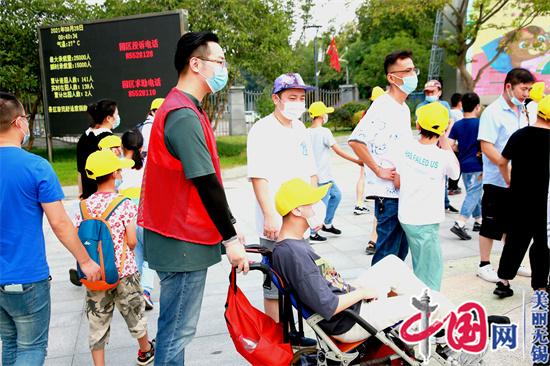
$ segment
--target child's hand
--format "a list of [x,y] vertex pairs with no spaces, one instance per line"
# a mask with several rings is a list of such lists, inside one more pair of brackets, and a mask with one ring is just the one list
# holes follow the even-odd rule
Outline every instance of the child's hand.
[[361,288],[360,290],[361,292],[362,290],[363,300],[370,300],[377,299],[378,297],[377,291],[372,289],[365,288]]

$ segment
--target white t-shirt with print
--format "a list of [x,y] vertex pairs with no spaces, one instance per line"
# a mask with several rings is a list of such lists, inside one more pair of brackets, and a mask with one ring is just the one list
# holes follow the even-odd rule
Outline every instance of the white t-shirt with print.
[[[406,103],[401,104],[388,94],[384,94],[375,100],[367,111],[365,115],[360,121],[351,134],[348,141],[356,141],[365,144],[368,148],[372,157],[378,165],[384,168],[393,168],[394,164],[391,157],[395,155],[395,148],[401,144],[406,142],[412,139],[410,111]],[[399,190],[394,186],[393,181],[378,178],[368,167],[365,167],[366,183],[368,187],[369,195],[390,198],[398,198]]]
[[460,173],[459,164],[453,152],[441,149],[435,145],[425,145],[413,140],[407,144],[403,145],[395,160],[397,172],[400,176],[400,186],[398,216],[401,223],[413,225],[422,225],[439,223],[443,222],[445,218],[444,197],[446,176],[454,180],[458,180]]
[[333,180],[333,178],[330,167],[330,161],[331,147],[337,143],[331,131],[325,127],[318,127],[314,128],[310,128],[307,130],[310,136],[313,153],[317,169],[318,183],[326,183]]
[[[256,122],[249,132],[247,140],[247,160],[248,178],[262,178],[268,181],[269,195],[269,201],[278,221],[278,226],[282,226],[282,218],[276,213],[274,198],[281,184],[294,178],[300,178],[309,183],[312,175],[316,175],[317,171],[313,156],[310,140],[304,125],[300,120],[293,121],[290,128],[282,125],[272,113]],[[257,200],[255,197],[256,225],[258,234],[263,238],[264,216]]]

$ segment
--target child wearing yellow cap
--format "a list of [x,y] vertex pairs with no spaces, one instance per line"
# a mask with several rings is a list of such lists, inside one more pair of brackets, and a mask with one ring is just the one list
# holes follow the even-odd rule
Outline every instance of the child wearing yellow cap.
[[[345,280],[328,261],[319,256],[303,237],[308,228],[315,229],[322,224],[318,203],[327,194],[331,184],[316,188],[298,178],[282,183],[274,198],[277,211],[283,218],[283,223],[273,250],[272,263],[274,269],[294,291],[301,303],[312,312],[319,314],[325,319],[318,324],[325,332],[342,342],[355,342],[367,338],[370,334],[351,319],[340,312],[348,309],[364,318],[376,328],[382,330],[412,315],[418,311],[409,304],[411,296],[420,296],[426,286],[415,276],[404,262],[394,255],[386,256],[362,274],[352,283]],[[430,291],[430,296],[438,306],[431,319],[446,315],[452,307],[451,303],[437,291]],[[362,300],[371,300],[368,304]]]
[[430,288],[434,290],[440,290],[443,270],[443,262],[439,237],[439,225],[445,219],[444,197],[446,176],[456,180],[460,174],[459,162],[452,150],[445,133],[449,120],[449,114],[448,109],[439,103],[431,103],[417,109],[417,127],[420,131],[420,138],[405,145],[401,151],[395,156],[396,176],[394,183],[400,189],[399,198],[398,217],[407,238],[412,256],[414,273],[421,280]]
[[[338,145],[331,131],[322,125],[328,122],[329,114],[334,112],[334,107],[327,107],[322,101],[318,101],[311,104],[308,110],[313,122],[308,130],[314,157],[317,167],[318,184],[321,186],[331,184],[331,187],[323,200],[326,206],[326,215],[321,230],[324,232],[336,235],[340,235],[342,231],[333,226],[333,221],[336,211],[341,200],[341,192],[339,188],[336,184],[330,168],[330,160],[331,150],[343,158],[347,160],[362,166],[362,161],[356,157],[350,155],[343,151]],[[310,241],[325,241],[326,237],[321,236],[318,232],[311,232]]]
[[[147,320],[145,316],[145,302],[140,284],[140,278],[133,251],[137,243],[136,232],[136,226],[137,206],[130,200],[126,199],[119,204],[106,219],[111,230],[115,253],[115,262],[121,278],[120,282],[115,288],[105,291],[97,291],[87,290],[86,299],[86,311],[89,323],[89,345],[95,365],[105,365],[104,349],[109,340],[111,322],[115,305],[125,320],[131,335],[138,340],[139,348],[137,361],[138,365],[146,365],[154,360],[154,345],[149,341],[147,331]],[[85,169],[87,176],[97,183],[97,191],[85,200],[86,208],[90,216],[99,218],[115,199],[119,199],[119,195],[116,190],[116,182],[122,180],[121,169],[130,168],[134,165],[134,160],[120,158],[108,149],[93,152],[87,159]],[[79,212],[74,219],[78,228],[83,220]]]
[[515,277],[531,242],[529,253],[531,269],[531,285],[534,290],[543,290],[548,291],[549,257],[548,236],[547,230],[548,220],[548,198],[550,170],[550,94],[538,100],[537,120],[535,124],[518,130],[510,137],[502,152],[498,166],[505,181],[510,186],[510,212],[513,216],[513,220],[509,220],[506,238],[497,273],[499,280],[493,293],[502,298],[514,295],[509,282]]

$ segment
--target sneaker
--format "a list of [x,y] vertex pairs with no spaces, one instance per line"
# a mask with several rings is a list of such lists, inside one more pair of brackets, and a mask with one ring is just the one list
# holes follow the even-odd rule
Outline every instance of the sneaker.
[[473,232],[479,232],[481,228],[481,223],[475,222],[472,229]]
[[80,287],[82,286],[82,282],[81,284],[80,279],[77,270],[73,268],[69,269],[69,278],[71,283],[76,286]]
[[497,282],[495,290],[494,289],[493,294],[497,295],[500,298],[504,298],[513,296],[513,291],[510,286],[511,285],[506,285],[502,282],[501,281]]
[[150,295],[149,291],[145,290],[143,292],[143,296],[145,300],[145,310],[148,311],[153,309],[154,308],[154,304],[150,296]]
[[520,266],[517,272],[517,275],[527,277],[531,277],[531,269],[528,268],[522,265],[523,266]]
[[446,211],[450,213],[457,213],[460,211],[458,210],[452,206],[450,204],[447,208],[446,206]]
[[151,346],[150,350],[146,352],[142,352],[141,350],[138,350],[137,364],[140,365],[147,365],[151,363],[154,359],[155,350],[154,347],[154,340],[153,342],[149,342]]
[[486,281],[495,283],[499,282],[499,279],[497,274],[491,264],[487,264],[487,265],[480,267],[478,267],[477,272],[477,276]]
[[301,335],[297,332],[293,331],[289,332],[289,340],[292,346],[295,347],[301,347],[305,348],[310,347],[316,347],[317,343],[316,339],[308,338],[304,336],[299,336]]
[[329,227],[326,227],[324,224],[322,227],[322,231],[334,234],[335,235],[339,235],[343,232],[342,231],[338,229],[333,226]]
[[374,241],[369,241],[365,249],[366,254],[369,255],[374,255],[376,251],[376,243],[372,242]]
[[310,235],[310,241],[323,242],[327,240],[327,238],[322,236],[317,233],[313,234],[315,235]]
[[354,215],[361,215],[365,214],[369,212],[368,208],[357,206],[355,206],[354,211],[353,210]]
[[472,238],[467,232],[465,227],[461,227],[455,222],[454,226],[449,230],[456,235],[462,240],[471,240]]

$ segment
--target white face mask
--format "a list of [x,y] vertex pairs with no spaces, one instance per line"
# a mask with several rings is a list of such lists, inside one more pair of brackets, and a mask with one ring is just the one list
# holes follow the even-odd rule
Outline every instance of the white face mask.
[[326,212],[326,207],[322,201],[316,203],[311,207],[313,212],[312,216],[306,217],[302,215],[306,220],[310,228],[314,231],[318,231],[322,226],[325,218]]
[[328,115],[329,114],[325,114],[324,116],[323,114],[323,124],[326,124],[327,123],[329,118]]
[[303,114],[306,110],[305,105],[305,101],[291,102],[290,101],[284,102],[280,101],[280,103],[284,103],[284,107],[281,111],[284,117],[290,120],[298,120]]

